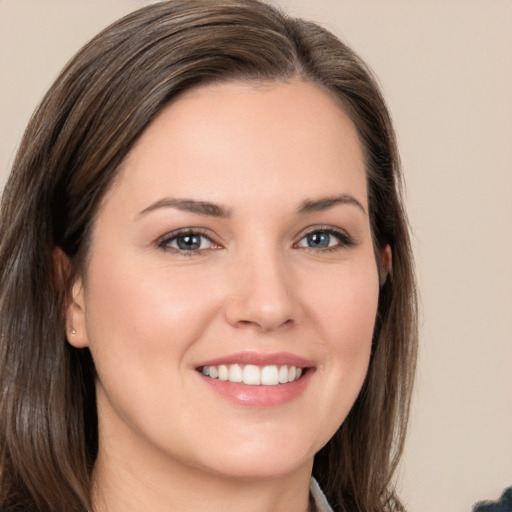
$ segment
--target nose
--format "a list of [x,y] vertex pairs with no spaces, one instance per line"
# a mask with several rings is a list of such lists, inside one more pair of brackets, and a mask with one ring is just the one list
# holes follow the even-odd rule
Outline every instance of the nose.
[[232,283],[225,309],[226,320],[232,325],[239,328],[252,328],[259,332],[267,332],[299,323],[303,315],[303,310],[299,297],[299,286],[289,265],[276,255],[263,256],[260,254],[254,257],[244,259],[236,263],[237,271],[232,273]]

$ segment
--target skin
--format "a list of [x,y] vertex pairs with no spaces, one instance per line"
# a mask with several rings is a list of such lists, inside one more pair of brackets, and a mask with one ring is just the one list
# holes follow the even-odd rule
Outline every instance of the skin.
[[[205,86],[189,91],[165,109],[140,137],[106,196],[95,221],[86,273],[73,286],[67,321],[77,331],[69,340],[76,347],[90,347],[98,373],[97,390],[100,442],[94,474],[94,499],[96,511],[274,511],[307,511],[309,481],[314,455],[340,426],[355,401],[367,371],[378,298],[379,279],[369,223],[365,172],[361,147],[353,123],[329,94],[308,82],[258,84],[231,83]],[[202,362],[246,351],[260,354],[289,353],[313,362],[306,388],[299,395],[279,406],[246,406],[214,392],[196,368]],[[222,205],[224,216],[194,212],[168,201],[180,198]],[[200,231],[201,248],[186,252],[179,249],[175,230]],[[326,234],[327,248],[311,246],[310,232]],[[387,249],[382,256],[384,267],[391,258]],[[337,197],[337,202],[317,201]]]

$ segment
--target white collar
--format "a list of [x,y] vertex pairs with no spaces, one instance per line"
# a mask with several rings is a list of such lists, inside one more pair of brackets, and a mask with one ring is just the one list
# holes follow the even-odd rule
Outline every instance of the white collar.
[[311,476],[310,487],[310,491],[315,503],[316,507],[316,512],[333,512],[333,510],[330,506],[324,494],[315,478]]

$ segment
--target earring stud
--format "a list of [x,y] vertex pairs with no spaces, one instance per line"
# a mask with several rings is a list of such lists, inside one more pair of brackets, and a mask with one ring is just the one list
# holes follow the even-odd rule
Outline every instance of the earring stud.
[[76,331],[73,327],[70,331],[70,333],[73,337],[76,333]]

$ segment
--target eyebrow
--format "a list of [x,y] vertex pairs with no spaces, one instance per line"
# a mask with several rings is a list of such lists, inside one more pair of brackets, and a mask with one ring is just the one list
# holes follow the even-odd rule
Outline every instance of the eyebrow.
[[[191,199],[163,198],[152,204],[138,213],[136,217],[140,217],[161,208],[172,208],[197,214],[207,216],[223,218],[228,218],[232,215],[231,210],[221,205],[205,201],[200,201]],[[352,205],[356,207],[366,214],[366,211],[360,202],[352,196],[347,194],[341,194],[336,196],[322,198],[314,200],[308,199],[302,202],[298,209],[298,213],[302,214],[325,211],[338,205]]]
[[200,215],[226,218],[231,216],[231,211],[223,206],[214,203],[203,201],[199,201],[191,199],[183,199],[163,198],[139,212],[136,217],[139,217],[158,209],[163,208],[174,208],[180,210],[198,214]]
[[324,211],[338,205],[352,205],[356,207],[366,214],[366,211],[362,204],[354,197],[348,194],[341,194],[336,196],[322,198],[314,200],[309,199],[304,201],[300,206],[298,210],[301,214]]

